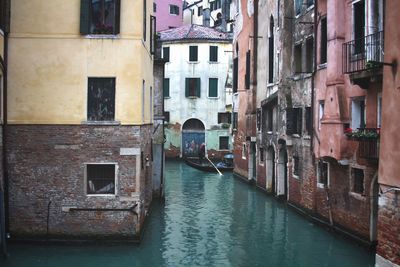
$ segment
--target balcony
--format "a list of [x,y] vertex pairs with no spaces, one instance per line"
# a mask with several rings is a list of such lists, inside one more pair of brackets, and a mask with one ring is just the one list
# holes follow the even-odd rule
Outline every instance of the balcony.
[[357,39],[343,44],[342,52],[343,60],[343,68],[342,70],[344,74],[350,74],[351,81],[366,89],[371,81],[376,81],[377,78],[381,79],[384,60],[384,31],[380,31],[367,36],[361,39]]
[[358,156],[365,159],[372,160],[379,160],[379,134],[380,128],[358,128],[357,131],[350,131],[346,128],[346,134],[350,140],[358,142]]

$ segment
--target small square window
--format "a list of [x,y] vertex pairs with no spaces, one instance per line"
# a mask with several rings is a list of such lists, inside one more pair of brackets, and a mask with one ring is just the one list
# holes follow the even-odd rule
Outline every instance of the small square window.
[[104,194],[113,195],[115,194],[115,190],[116,180],[115,182],[116,174],[116,164],[87,164],[86,167],[87,192],[87,194],[96,195]]
[[222,150],[229,150],[229,137],[227,136],[220,136],[219,139],[219,149]]
[[352,191],[359,194],[364,194],[364,171],[361,169],[356,168],[352,168],[351,170],[352,180]]
[[88,1],[82,1],[81,8],[81,19],[80,32],[83,34],[110,34],[114,35],[119,33],[120,7],[120,0],[90,0]]
[[170,10],[170,14],[173,15],[179,15],[179,6],[173,5],[169,5]]
[[227,112],[223,112],[225,113],[218,113],[218,123],[231,123],[231,113]]
[[169,111],[165,111],[164,114],[164,122],[170,122],[170,112]]

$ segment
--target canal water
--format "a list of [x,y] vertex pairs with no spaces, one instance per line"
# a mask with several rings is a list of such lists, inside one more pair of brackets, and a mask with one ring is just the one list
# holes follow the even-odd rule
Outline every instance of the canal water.
[[9,258],[5,261],[0,260],[0,266],[8,267],[63,266],[74,267],[127,266],[222,266],[315,267],[343,267],[352,266],[363,267],[374,266],[374,255],[363,248],[341,237],[335,235],[315,225],[271,197],[229,174],[222,176],[215,174],[206,174],[191,168],[180,162],[166,162],[166,205],[155,203],[147,223],[143,241],[140,245],[60,245],[56,246],[30,245],[9,245]]

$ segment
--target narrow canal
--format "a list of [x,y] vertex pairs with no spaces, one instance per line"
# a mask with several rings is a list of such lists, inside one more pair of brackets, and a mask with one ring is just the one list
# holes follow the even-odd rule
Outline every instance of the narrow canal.
[[9,250],[10,256],[7,261],[0,260],[0,266],[10,267],[21,266],[71,266],[75,267],[106,266],[236,266],[302,267],[353,266],[361,267],[374,266],[374,256],[365,249],[349,241],[325,231],[262,192],[235,178],[230,174],[222,176],[215,174],[205,174],[179,162],[167,162],[166,171],[166,201],[165,206],[155,203],[145,231],[144,239],[140,245],[96,245],[66,246],[10,245]]

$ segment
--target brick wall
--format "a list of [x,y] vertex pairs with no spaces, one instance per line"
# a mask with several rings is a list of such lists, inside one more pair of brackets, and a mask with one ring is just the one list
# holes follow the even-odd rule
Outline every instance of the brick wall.
[[[400,237],[399,233],[400,229],[400,211],[398,208],[400,204],[399,193],[389,192],[385,194],[382,194],[379,199],[378,226],[378,239],[377,254],[385,259],[390,261],[395,264],[400,265]],[[389,188],[385,186],[382,187],[383,192]],[[380,266],[387,266],[385,265],[377,265]]]
[[[144,207],[148,206],[151,199],[151,160],[148,165],[140,162],[142,150],[144,157],[150,154],[151,126],[71,126],[9,125],[7,135],[7,152],[10,182],[9,186],[10,196],[10,229],[12,237],[42,237],[47,234],[47,228],[50,236],[56,236],[64,238],[78,238],[114,236],[120,238],[136,238],[141,230],[141,224],[144,219]],[[108,163],[117,163],[118,168],[116,196],[86,196],[86,185],[84,181],[85,163]],[[133,207],[136,203],[141,203],[135,210],[139,215],[126,211],[67,211],[67,207],[85,208],[116,209]],[[120,154],[120,148],[134,148],[139,149],[135,156],[131,155],[124,156]]]

